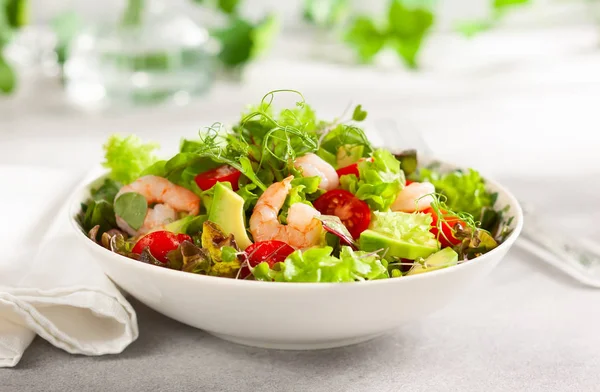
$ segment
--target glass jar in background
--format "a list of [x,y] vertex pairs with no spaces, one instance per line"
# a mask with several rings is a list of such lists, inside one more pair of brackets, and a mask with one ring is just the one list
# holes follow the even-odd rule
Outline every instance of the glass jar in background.
[[200,95],[208,91],[214,81],[218,44],[210,38],[208,31],[197,24],[184,13],[167,6],[164,1],[130,0],[129,6],[121,20],[116,23],[99,25],[87,28],[78,35],[72,43],[64,70],[65,84],[68,99],[76,105],[88,108],[101,108],[109,106],[145,105],[170,102],[179,105],[185,104],[194,96]]

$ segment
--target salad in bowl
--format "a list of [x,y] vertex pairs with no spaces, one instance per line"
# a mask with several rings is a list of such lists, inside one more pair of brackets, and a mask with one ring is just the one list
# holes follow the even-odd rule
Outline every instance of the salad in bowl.
[[[154,153],[158,146],[133,136],[112,135],[104,146],[106,175],[93,186],[77,215],[78,225],[97,246],[137,262],[190,274],[247,281],[335,283],[407,278],[411,276],[470,263],[498,247],[510,234],[513,227],[509,208],[497,207],[497,195],[476,170],[446,170],[431,160],[424,163],[414,150],[392,151],[372,146],[360,124],[368,115],[359,104],[349,115],[333,120],[320,119],[299,92],[277,91],[266,94],[258,105],[248,108],[231,128],[218,122],[200,131],[197,138],[182,140],[178,154],[160,161]],[[298,101],[294,107],[276,110],[272,102],[276,94],[298,95]]]

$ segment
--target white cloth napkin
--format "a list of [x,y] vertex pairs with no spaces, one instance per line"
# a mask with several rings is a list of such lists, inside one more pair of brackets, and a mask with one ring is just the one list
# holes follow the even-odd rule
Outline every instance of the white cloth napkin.
[[59,171],[37,167],[11,166],[0,166],[0,183],[7,185],[7,191],[0,192],[0,204],[2,208],[0,223],[0,238],[3,255],[0,261],[0,367],[12,367],[18,363],[26,349],[37,334],[55,346],[73,354],[98,355],[120,353],[138,337],[137,317],[133,308],[77,241],[73,241],[73,233],[68,219],[66,202],[70,192],[80,181],[74,182],[75,176]]

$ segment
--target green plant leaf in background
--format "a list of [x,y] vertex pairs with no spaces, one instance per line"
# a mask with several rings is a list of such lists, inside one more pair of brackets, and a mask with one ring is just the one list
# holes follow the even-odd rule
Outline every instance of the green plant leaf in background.
[[14,71],[5,60],[2,55],[0,51],[0,92],[5,94],[9,94],[13,92],[15,88],[16,84],[16,76]]
[[252,59],[256,58],[265,53],[271,48],[280,29],[280,22],[276,15],[270,14],[265,17],[261,22],[257,24],[251,32],[251,37],[253,44],[253,46],[250,54]]
[[345,41],[356,50],[359,60],[365,63],[368,63],[372,61],[377,53],[383,48],[386,42],[386,36],[378,29],[373,20],[365,16],[355,19],[345,36]]
[[531,0],[493,0],[493,6],[496,11],[498,11],[506,9],[515,6],[523,5],[531,2]]
[[4,0],[4,10],[6,15],[6,19],[10,28],[17,29],[27,25],[29,18],[29,13],[28,11],[29,7],[28,0]]
[[492,4],[492,14],[489,18],[480,20],[471,20],[459,22],[455,28],[456,31],[464,35],[465,37],[470,38],[484,31],[486,31],[496,26],[504,15],[509,11],[517,7],[530,4],[533,0],[491,0]]
[[234,67],[242,64],[246,62],[250,59],[250,55],[253,43],[251,37],[252,25],[247,21],[236,17],[226,28],[214,31],[213,35],[221,42],[221,50],[219,54],[219,58],[223,64],[230,67]]
[[206,5],[210,7],[214,8],[228,15],[236,15],[240,4],[242,0],[194,0],[191,1],[199,5]]
[[470,38],[481,32],[488,30],[494,26],[494,23],[490,20],[475,20],[473,21],[464,21],[457,24],[455,29],[465,37]]
[[218,0],[217,5],[219,9],[223,12],[227,14],[235,14],[237,10],[240,0]]
[[128,0],[121,20],[121,24],[128,27],[141,25],[143,11],[145,4],[144,5],[145,0]]
[[56,48],[57,60],[60,65],[63,65],[66,61],[70,44],[73,39],[79,31],[83,28],[84,24],[81,18],[74,11],[69,11],[61,14],[56,17],[50,22],[56,36],[57,42]]
[[397,52],[404,60],[407,65],[411,68],[416,68],[417,64],[416,57],[421,47],[422,41],[426,34],[433,24],[434,20],[434,15],[429,9],[423,8],[410,8],[400,0],[392,0],[388,13],[389,33],[390,37]]
[[305,0],[303,6],[303,19],[308,22],[327,29],[330,29],[340,24],[344,20],[348,13],[350,4],[349,0]]
[[223,64],[229,67],[234,67],[242,65],[261,54],[270,47],[279,28],[278,19],[273,15],[269,15],[256,24],[238,17],[232,18],[228,27],[217,30],[213,32],[214,36],[221,42],[221,50],[219,57]]
[[345,36],[345,41],[349,43],[356,51],[360,61],[367,63],[371,62],[378,53],[386,46],[392,47],[410,68],[417,68],[417,55],[421,48],[423,39],[431,28],[434,22],[434,16],[430,8],[429,2],[410,2],[406,0],[391,0],[388,9],[386,26],[378,26],[372,18],[364,15],[355,18]]
[[0,0],[0,94],[9,94],[13,92],[16,86],[16,73],[4,57],[3,52],[4,47],[7,45],[11,38],[15,27],[20,25],[21,22],[26,22],[23,13],[25,12],[26,8],[22,2],[18,4],[13,0]]

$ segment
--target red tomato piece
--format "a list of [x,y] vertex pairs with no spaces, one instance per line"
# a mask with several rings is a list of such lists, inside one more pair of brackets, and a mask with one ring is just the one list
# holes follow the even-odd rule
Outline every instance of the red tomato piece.
[[[283,262],[286,258],[288,256],[296,250],[286,243],[278,240],[265,241],[257,242],[247,247],[245,251],[250,267],[255,267],[262,262],[267,262],[271,268],[276,262]],[[240,278],[245,278],[251,273],[248,267],[244,266],[240,273]]]
[[200,189],[204,191],[208,190],[218,182],[229,182],[231,185],[233,190],[236,191],[240,188],[238,183],[241,173],[240,171],[228,165],[224,165],[200,174],[195,177],[195,181]]
[[344,167],[337,170],[336,171],[338,175],[338,177],[345,175],[353,174],[359,177],[358,163],[355,163]]
[[137,241],[132,250],[132,253],[141,254],[145,248],[149,248],[150,253],[158,260],[165,264],[168,260],[166,256],[167,253],[178,248],[183,241],[192,241],[192,239],[189,235],[183,234],[177,234],[167,231],[155,231],[144,236]]
[[433,219],[431,231],[438,239],[443,247],[450,247],[458,244],[462,241],[454,237],[455,227],[456,224],[461,224],[461,226],[466,227],[466,223],[457,217],[456,216],[448,215],[446,211],[440,210],[443,215],[443,220],[441,224],[442,233],[439,233],[439,218],[435,211],[432,207],[429,207],[421,212],[423,212],[431,215]]
[[414,182],[415,181],[413,181],[406,179],[405,182],[405,186],[407,186]]
[[336,170],[338,177],[345,175],[353,174],[357,177],[359,177],[359,173],[358,164],[359,163],[366,160],[370,162],[374,161],[373,160],[372,158],[362,158],[357,162],[349,165]]
[[371,218],[371,212],[366,202],[359,199],[350,192],[345,190],[338,189],[327,192],[315,200],[313,204],[316,209],[323,214],[328,215],[337,215],[353,237],[358,238],[362,232],[368,228]]

